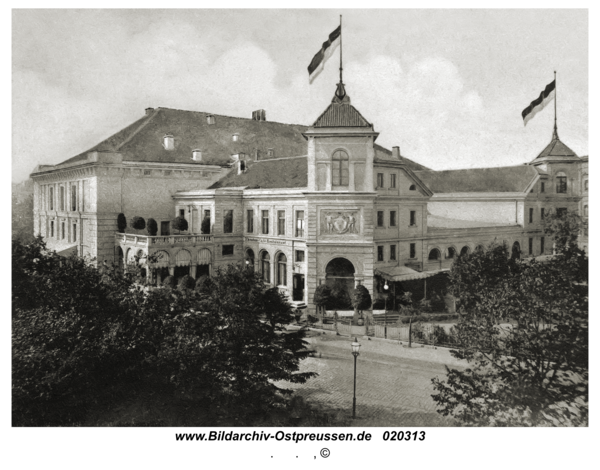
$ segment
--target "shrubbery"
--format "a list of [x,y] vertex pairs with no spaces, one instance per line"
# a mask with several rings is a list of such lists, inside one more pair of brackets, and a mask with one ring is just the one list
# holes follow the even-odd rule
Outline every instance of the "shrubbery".
[[174,288],[177,286],[177,282],[174,276],[166,276],[168,277],[164,278],[162,282],[162,286],[167,287]]
[[123,213],[119,213],[117,217],[117,226],[118,232],[123,233],[124,233],[127,226],[127,221],[125,216]]
[[196,280],[192,277],[188,275],[185,275],[179,280],[178,287],[179,290],[192,289],[194,289],[196,284]]
[[187,231],[188,229],[188,224],[187,220],[183,217],[176,217],[176,218],[172,220],[172,226],[175,230],[182,231]]
[[144,217],[134,216],[132,219],[132,228],[136,230],[142,230],[146,227],[146,223]]
[[146,225],[147,231],[150,236],[156,236],[158,232],[158,225],[155,219],[151,218],[149,218]]

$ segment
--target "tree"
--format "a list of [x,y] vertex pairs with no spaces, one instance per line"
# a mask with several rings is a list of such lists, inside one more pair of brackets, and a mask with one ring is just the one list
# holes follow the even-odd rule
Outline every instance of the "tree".
[[174,276],[168,276],[162,281],[162,285],[166,287],[174,288],[177,286],[177,282]]
[[192,289],[196,288],[195,287],[196,282],[194,278],[188,275],[185,275],[179,280],[178,287],[179,290]]
[[109,267],[99,270],[77,257],[66,259],[46,250],[44,243],[39,239],[27,246],[13,241],[13,397],[13,426],[69,425],[80,424],[92,406],[98,403],[114,402],[115,398],[130,399],[138,390],[157,387],[222,406],[239,405],[243,412],[258,413],[281,404],[288,391],[273,384],[278,381],[303,382],[315,374],[298,372],[300,361],[308,355],[303,330],[288,332],[284,327],[292,321],[291,307],[276,288],[267,289],[260,278],[247,269],[233,266],[217,271],[214,277],[208,278],[200,290],[146,289],[136,284],[136,272],[121,273]]
[[367,288],[363,285],[359,285],[352,291],[352,305],[355,309],[354,320],[357,321],[359,317],[362,318],[363,310],[370,308],[372,304],[372,300],[369,292]]
[[127,223],[125,215],[123,213],[119,213],[117,217],[117,224],[118,232],[120,233],[124,233],[127,226]]
[[326,306],[330,303],[331,299],[331,289],[325,284],[320,284],[315,290],[313,300],[318,309],[318,313],[324,314]]
[[179,216],[172,220],[172,225],[174,229],[180,231],[184,231],[188,230],[188,223],[186,219],[183,217]]
[[142,230],[146,227],[146,223],[144,217],[134,216],[132,220],[132,228],[138,230]]
[[149,218],[146,225],[147,231],[150,236],[156,236],[158,232],[158,226],[156,220],[152,218]]
[[[467,360],[471,366],[465,370],[447,369],[447,380],[432,379],[437,393],[433,397],[440,407],[439,412],[470,425],[503,426],[587,425],[588,410],[588,320],[587,257],[572,243],[556,244],[563,249],[549,261],[541,262],[531,259],[521,260],[509,259],[507,246],[495,245],[459,258],[454,263],[450,274],[452,294],[458,299],[460,316],[456,329],[460,349],[452,352],[455,357]],[[572,234],[567,234],[567,240],[573,240]],[[559,230],[551,233],[562,236]]]

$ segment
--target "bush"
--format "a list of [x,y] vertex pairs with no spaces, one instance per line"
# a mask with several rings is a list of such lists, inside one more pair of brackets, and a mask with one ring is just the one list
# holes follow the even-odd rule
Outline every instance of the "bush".
[[324,309],[331,301],[331,290],[326,284],[320,284],[315,290],[313,300],[318,309]]
[[196,280],[195,285],[195,289],[200,291],[205,283],[209,278],[207,275],[202,275]]
[[176,279],[172,276],[168,276],[163,280],[162,285],[163,286],[173,288],[175,288],[177,284],[176,281]]
[[194,289],[196,284],[196,282],[194,278],[188,275],[185,275],[179,280],[178,287],[179,290]]
[[132,219],[132,228],[136,230],[142,230],[146,227],[146,223],[144,217],[134,216]]
[[354,290],[352,294],[352,303],[353,307],[359,311],[362,311],[370,308],[372,304],[372,300],[369,292],[367,288],[362,285],[358,285]]
[[156,236],[158,232],[158,226],[156,220],[152,218],[149,218],[146,225],[147,231],[150,236]]
[[175,230],[182,231],[187,231],[188,229],[188,223],[186,219],[182,217],[179,216],[174,219],[173,218],[172,225]]
[[380,310],[385,308],[385,299],[378,298],[373,304],[373,309],[376,310]]
[[125,215],[123,213],[119,213],[117,217],[117,224],[118,232],[120,233],[124,233],[127,226],[127,223]]

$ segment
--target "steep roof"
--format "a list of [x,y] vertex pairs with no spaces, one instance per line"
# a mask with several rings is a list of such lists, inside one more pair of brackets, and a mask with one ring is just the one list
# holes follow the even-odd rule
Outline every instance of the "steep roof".
[[[254,150],[258,149],[263,159],[267,152],[267,148],[273,148],[275,157],[300,155],[306,153],[306,141],[302,135],[307,126],[255,120],[207,113],[166,108],[157,108],[145,116],[88,150],[64,162],[70,163],[85,159],[88,152],[95,151],[117,151],[124,154],[124,160],[143,162],[188,163],[223,165],[231,162],[231,155],[242,153],[253,155]],[[167,150],[162,146],[163,138],[167,133],[175,137],[175,150]],[[202,153],[202,162],[196,162],[191,159],[193,149],[200,149]],[[207,116],[214,116],[214,124],[208,124]],[[233,134],[238,134],[238,142],[233,142]]]
[[374,144],[374,148],[375,152],[374,161],[375,163],[380,162],[400,162],[404,164],[409,168],[414,171],[425,170],[431,170],[431,169],[414,161],[409,159],[402,155],[399,160],[394,157],[391,151],[377,144]]
[[338,82],[337,88],[331,103],[313,124],[313,128],[342,127],[363,127],[372,129],[372,125],[367,121],[355,107],[351,105],[350,98],[346,93],[344,85]]
[[573,150],[572,150],[560,140],[556,131],[555,130],[551,141],[531,163],[533,165],[544,162],[573,161],[580,161],[580,159]]
[[415,171],[416,175],[435,193],[492,192],[524,192],[527,187],[538,174],[535,168],[529,165],[514,166],[437,171]]
[[246,187],[249,189],[281,189],[306,188],[308,185],[308,176],[307,157],[305,156],[287,158],[260,160],[257,162],[250,162],[247,171],[238,175],[236,167],[233,168],[231,172],[220,180],[214,183],[209,189],[229,187]]

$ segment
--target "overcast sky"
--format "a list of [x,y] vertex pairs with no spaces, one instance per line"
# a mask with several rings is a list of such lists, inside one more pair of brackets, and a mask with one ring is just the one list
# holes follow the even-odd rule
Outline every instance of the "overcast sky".
[[[84,151],[142,116],[146,107],[168,107],[250,118],[252,110],[266,108],[267,120],[310,125],[331,101],[338,78],[338,52],[311,86],[308,82],[307,65],[339,21],[339,10],[13,10],[13,181],[23,181],[37,164],[55,164]],[[557,70],[558,126],[560,138],[580,156],[588,153],[588,15],[586,10],[343,10],[344,81],[353,105],[381,132],[377,142],[388,148],[399,144],[402,154],[434,169],[513,165],[531,161],[550,141],[554,119],[553,106],[549,106],[524,127],[520,112],[553,80],[553,71]]]

